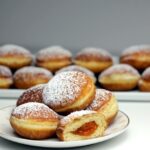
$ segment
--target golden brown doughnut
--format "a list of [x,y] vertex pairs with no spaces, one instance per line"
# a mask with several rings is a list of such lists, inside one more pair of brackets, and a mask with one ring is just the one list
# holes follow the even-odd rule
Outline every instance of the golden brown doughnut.
[[81,66],[75,65],[70,65],[72,66],[68,66],[61,69],[56,72],[56,74],[61,73],[59,72],[72,71],[79,71],[84,73],[91,77],[94,81],[94,84],[96,82],[96,78],[93,72],[88,69]]
[[111,54],[105,50],[96,48],[86,48],[77,53],[74,59],[74,63],[81,66],[89,69],[95,73],[98,73],[104,70],[109,67],[113,64],[113,60]]
[[119,64],[115,65],[107,69],[100,74],[98,79],[100,84],[106,89],[116,91],[124,91],[131,90],[137,86],[138,81],[140,77],[140,76],[137,70],[132,67],[132,66],[125,64]]
[[24,137],[30,139],[44,139],[52,136],[55,132],[59,121],[59,117],[58,116],[55,112],[45,105],[41,103],[37,103],[32,102],[24,104],[23,104],[15,108],[12,112],[10,118],[10,122],[12,127],[15,131],[16,133],[22,137]]
[[16,106],[22,105],[22,104],[30,102],[37,102],[42,103],[43,102],[42,93],[45,86],[45,84],[40,84],[35,86],[34,86],[24,91],[20,96],[17,101]]
[[12,69],[18,69],[24,66],[26,66],[31,65],[32,61],[32,54],[26,49],[22,47],[15,45],[5,45],[1,47],[0,48],[0,65],[4,65],[7,66]]
[[146,70],[142,73],[141,78],[139,81],[138,86],[140,91],[149,92],[150,92],[150,67],[146,68],[148,69],[144,69]]
[[52,77],[52,73],[46,69],[38,67],[30,66],[26,67],[24,67],[16,71],[14,75],[14,84],[16,88],[22,89],[26,89],[39,84],[47,83]]
[[95,94],[95,86],[93,81],[90,77],[85,74],[81,72],[73,71],[66,71],[68,72],[63,72],[58,74],[52,78],[44,89],[43,92],[43,102],[55,111],[58,112],[64,112],[66,113],[78,110],[81,110],[85,108],[91,103],[94,98]]
[[112,123],[118,112],[118,104],[116,98],[112,93],[112,92],[109,91],[104,89],[97,89],[96,92],[95,98],[92,103],[88,106],[87,110],[90,110],[97,111],[103,114],[104,115],[108,125],[110,125]]
[[53,47],[49,47],[41,50],[37,53],[36,58],[36,65],[40,67],[43,67],[53,72],[54,72],[62,68],[63,67],[70,65],[72,62],[72,54],[67,50],[59,46],[51,46]]
[[139,70],[143,70],[148,67],[150,66],[150,45],[138,45],[136,46],[132,46],[124,50],[121,56],[120,57],[120,62],[123,63],[129,64]]
[[56,133],[59,139],[63,141],[73,141],[89,139],[98,137],[103,136],[105,130],[107,126],[107,124],[105,120],[105,117],[100,113],[94,111],[86,110],[81,110],[83,111],[79,111],[73,112],[67,116],[61,119],[59,123],[58,127],[56,131]]
[[9,88],[13,83],[13,79],[11,70],[7,67],[5,66],[0,65],[0,88]]

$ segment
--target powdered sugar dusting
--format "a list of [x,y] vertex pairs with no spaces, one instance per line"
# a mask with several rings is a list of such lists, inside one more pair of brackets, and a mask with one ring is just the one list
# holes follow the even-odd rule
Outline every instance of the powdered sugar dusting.
[[107,51],[103,49],[91,47],[88,47],[84,49],[77,54],[78,55],[82,55],[82,54],[86,55],[95,56],[100,55],[105,57],[109,57],[107,56],[111,57],[111,54]]
[[12,73],[10,69],[8,67],[0,65],[0,76],[8,77],[12,77]]
[[132,46],[124,50],[121,56],[124,56],[136,53],[141,53],[141,51],[146,53],[150,54],[150,45],[135,45],[137,46]]
[[115,73],[120,74],[128,73],[138,76],[140,76],[137,70],[135,69],[131,66],[127,64],[117,64],[115,65],[110,67],[102,72],[99,77],[100,79],[102,77],[111,75]]
[[69,52],[69,51],[65,49],[60,46],[52,46],[41,50],[37,53],[36,57],[38,60],[53,59],[59,58],[70,57],[72,56],[71,52]]
[[68,66],[63,68],[56,72],[56,74],[67,71],[79,71],[84,73],[95,79],[95,76],[93,72],[83,67],[75,65],[70,65],[72,66]]
[[18,118],[29,119],[43,119],[58,118],[58,115],[52,110],[47,106],[41,103],[37,103],[32,102],[24,104],[23,104],[17,107],[12,111],[12,115]]
[[24,92],[22,94],[18,99],[17,104],[17,106],[28,102],[37,102],[42,103],[43,98],[42,97],[42,93],[44,88],[46,84],[41,84],[34,86],[28,89]]
[[7,55],[7,54],[12,55],[16,54],[17,55],[31,56],[30,50],[29,52],[27,49],[26,49],[20,46],[16,45],[8,44],[9,45],[5,45],[1,47],[0,48],[0,56]]
[[44,68],[37,67],[31,66],[26,66],[28,67],[24,67],[16,71],[14,75],[15,78],[22,76],[22,78],[24,78],[28,75],[26,74],[31,74],[29,75],[35,77],[35,75],[39,75],[44,74],[46,76],[51,78],[53,76],[51,72],[48,70]]
[[85,115],[91,114],[95,114],[96,112],[95,111],[87,110],[80,110],[82,111],[77,111],[73,112],[68,115],[64,117],[60,120],[60,124],[63,125],[67,124],[74,120],[74,119],[79,118]]
[[63,72],[58,74],[53,78],[52,78],[44,89],[43,92],[43,100],[45,103],[46,104],[53,108],[54,107],[61,107],[65,106],[69,104],[72,104],[79,95],[80,95],[81,91],[86,84],[87,82],[87,75],[81,72],[71,71],[67,71],[69,72]]
[[95,110],[95,111],[99,109],[100,109],[100,108],[105,102],[109,101],[112,95],[112,92],[109,91],[104,89],[97,89],[96,92],[95,98],[91,104],[89,105],[87,109],[90,110]]

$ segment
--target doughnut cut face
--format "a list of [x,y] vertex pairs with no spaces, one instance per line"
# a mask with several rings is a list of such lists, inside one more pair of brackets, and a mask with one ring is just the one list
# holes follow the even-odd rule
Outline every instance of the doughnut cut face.
[[92,101],[95,95],[95,86],[93,81],[90,77],[85,74],[81,72],[73,71],[69,71],[67,72],[63,72],[58,74],[50,81],[44,89],[43,92],[43,99],[44,103],[57,112],[63,112],[68,113],[77,110],[81,110],[87,107]]
[[80,111],[74,112],[67,116],[62,119],[61,120],[56,131],[56,133],[59,139],[65,141],[73,141],[89,139],[102,136],[103,135],[105,130],[107,126],[107,124],[103,115],[99,113],[92,111],[86,110],[82,110],[84,111]]

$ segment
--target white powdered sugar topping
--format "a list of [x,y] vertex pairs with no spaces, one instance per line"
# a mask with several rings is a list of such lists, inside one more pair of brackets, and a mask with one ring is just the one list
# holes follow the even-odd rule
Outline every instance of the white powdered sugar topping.
[[32,56],[30,52],[31,51],[29,51],[26,49],[20,46],[16,45],[8,44],[10,45],[5,45],[1,47],[0,48],[0,55],[8,55],[6,54],[15,55],[13,54],[19,55]]
[[47,106],[41,103],[31,102],[30,103],[26,103],[16,107],[12,112],[12,115],[18,117],[18,118],[29,119],[42,119],[40,118],[44,119],[53,118],[57,118],[57,114]]
[[91,114],[95,114],[96,112],[95,111],[87,110],[82,110],[80,111],[76,111],[71,113],[60,120],[60,123],[63,125],[67,124],[77,118],[81,117],[85,115]]
[[16,71],[14,75],[15,77],[19,75],[20,74],[21,75],[25,75],[26,77],[26,74],[30,74],[30,76],[40,75],[43,74],[49,77],[52,77],[52,73],[48,70],[44,68],[37,67],[31,66],[26,66],[28,67],[24,67]]
[[95,111],[101,107],[105,101],[111,100],[110,99],[112,95],[112,92],[109,91],[104,89],[97,89],[96,92],[95,98],[91,104],[89,105],[87,109],[90,110],[95,110]]
[[81,54],[92,55],[90,56],[95,55],[93,56],[98,55],[107,56],[111,57],[111,54],[107,51],[103,49],[91,47],[88,47],[80,51],[77,55],[83,55]]
[[117,64],[115,65],[110,67],[102,72],[99,77],[100,77],[100,78],[104,76],[108,76],[113,74],[117,74],[115,73],[120,74],[129,73],[135,75],[140,76],[137,70],[135,69],[131,66],[127,64]]
[[56,72],[56,74],[67,71],[79,71],[84,73],[92,77],[93,78],[95,78],[95,76],[93,72],[83,67],[75,65],[70,65],[72,66],[68,66],[61,69]]
[[70,52],[62,47],[60,46],[53,46],[46,48],[39,51],[36,56],[37,59],[42,59],[49,58],[53,59],[54,58],[58,58],[71,57],[72,56],[71,52]]
[[124,50],[121,56],[124,56],[136,53],[141,53],[141,51],[145,52],[150,54],[150,45],[135,45],[137,46],[132,46]]
[[10,69],[8,67],[0,65],[0,76],[8,77],[12,77],[12,73]]
[[79,95],[80,97],[81,91],[83,88],[87,83],[87,75],[81,72],[71,71],[67,71],[69,72],[63,72],[58,74],[53,78],[52,78],[44,89],[43,92],[43,101],[48,105],[51,107],[61,107],[65,106],[69,104],[72,104]]

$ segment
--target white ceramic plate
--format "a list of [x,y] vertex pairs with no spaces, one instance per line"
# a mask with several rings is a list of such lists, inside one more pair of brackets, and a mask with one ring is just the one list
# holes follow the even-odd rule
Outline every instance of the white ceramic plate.
[[56,138],[54,138],[43,140],[30,140],[22,138],[16,135],[10,125],[9,120],[10,114],[14,106],[7,106],[9,107],[2,108],[0,111],[0,137],[14,142],[23,144],[28,145],[41,147],[54,148],[66,148],[75,147],[84,146],[101,142],[113,138],[122,133],[126,130],[129,124],[129,120],[128,116],[124,113],[120,111],[119,112],[113,123],[110,127],[107,128],[103,137],[96,138],[87,140],[78,141],[74,141],[64,142],[60,141]]
[[[135,91],[131,91],[129,92],[114,92],[114,93],[119,101],[142,101],[140,102],[146,101],[150,101],[150,92],[145,92]],[[0,89],[0,98],[5,98],[5,99],[7,98],[16,99],[26,90],[16,89]]]

